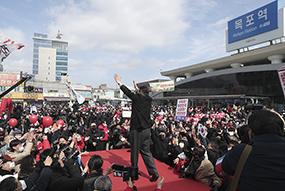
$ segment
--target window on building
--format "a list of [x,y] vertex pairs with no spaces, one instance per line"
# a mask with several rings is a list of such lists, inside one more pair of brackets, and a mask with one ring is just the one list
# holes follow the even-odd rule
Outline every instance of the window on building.
[[56,71],[57,70],[67,71],[67,67],[56,67]]

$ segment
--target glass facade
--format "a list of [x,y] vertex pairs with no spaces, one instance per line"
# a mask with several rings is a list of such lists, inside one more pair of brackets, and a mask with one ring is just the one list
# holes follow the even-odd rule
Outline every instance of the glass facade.
[[[56,49],[56,61],[55,66],[56,64],[56,81],[60,81],[61,79],[61,75],[67,75],[68,69],[68,49],[67,51],[68,44],[67,42],[61,41],[57,39],[55,40],[48,39],[48,35],[39,33],[34,33],[34,40],[33,59],[33,74],[39,74],[38,68],[39,60],[39,47],[43,47],[52,48]],[[51,62],[47,62],[48,65]]]
[[259,102],[269,108],[273,107],[279,111],[283,111],[285,102],[283,94],[277,71],[273,70],[271,71],[264,71],[244,72],[227,74],[219,75],[191,81],[180,84],[175,86],[175,91],[169,92],[164,92],[162,96],[166,98],[177,97],[188,97],[197,105],[201,105],[210,104],[214,105],[217,103],[221,103],[225,104],[230,103],[251,103],[251,100],[248,98],[258,99]]
[[[33,47],[34,45],[33,52],[33,74],[38,74],[38,66],[39,60],[38,62],[39,54],[39,47],[51,47],[51,41],[47,39],[34,39],[34,44]],[[47,38],[47,35],[45,34],[38,33],[34,33],[34,38],[36,37],[39,38]]]
[[[283,97],[281,86],[279,80],[277,71],[258,71],[254,72],[247,72],[231,74],[220,75],[193,81],[179,85],[175,87],[178,90],[175,95],[179,94],[180,89],[181,95],[185,94],[193,96],[214,95],[244,95],[248,96],[271,97]],[[165,96],[169,96],[175,92],[165,92]]]

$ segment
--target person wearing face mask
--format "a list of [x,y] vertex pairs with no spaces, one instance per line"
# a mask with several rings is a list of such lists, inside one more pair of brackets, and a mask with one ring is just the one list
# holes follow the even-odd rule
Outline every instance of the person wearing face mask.
[[228,133],[230,140],[233,140],[239,142],[240,141],[238,137],[237,137],[235,132],[235,128],[231,127],[228,129]]
[[5,136],[5,132],[3,128],[1,126],[0,128],[0,146],[1,148],[4,144],[5,146],[4,140]]
[[106,148],[109,136],[109,131],[108,126],[106,120],[102,120],[104,121],[98,126],[98,129],[102,131],[103,133],[104,131],[105,137],[101,139],[100,140],[98,143],[98,150],[106,150]]
[[28,133],[27,136],[27,140],[25,148],[20,140],[14,140],[10,142],[10,152],[9,150],[6,154],[10,156],[10,157],[14,159],[11,161],[15,162],[15,168],[16,172],[19,172],[20,170],[20,163],[23,158],[31,154],[33,143],[33,135],[32,133]]
[[130,148],[130,144],[127,139],[122,135],[124,134],[120,134],[119,136],[119,140],[114,147],[114,149],[117,149]]
[[87,151],[95,151],[99,149],[97,148],[99,140],[104,138],[104,136],[105,136],[103,132],[98,129],[95,123],[92,123],[90,128],[85,135],[85,145],[87,145]]
[[166,136],[166,132],[162,130],[159,130],[156,134],[155,123],[152,127],[151,132],[151,139],[153,142],[154,143],[151,148],[152,148],[151,150],[154,158],[158,159],[159,160],[168,164],[170,163],[170,159],[168,156],[168,149],[169,137]]
[[6,137],[5,135],[4,142],[4,147],[3,145],[0,149],[0,154],[1,156],[5,155],[8,150],[10,146],[10,142],[14,139],[13,136],[7,135]]
[[192,153],[192,157],[190,162],[186,168],[182,171],[180,176],[178,177],[181,178],[192,177],[192,178],[209,186],[213,187],[213,190],[216,191],[221,186],[222,180],[215,174],[214,167],[211,162],[207,159],[206,159],[204,155],[205,153],[205,149],[201,146],[195,146],[193,149]]
[[15,162],[12,161],[13,158],[12,158],[7,155],[4,155],[0,157],[0,161],[2,161],[2,165],[0,167],[0,174],[1,176],[8,175],[13,175],[15,172]]
[[19,140],[21,139],[22,135],[22,131],[18,129],[15,129],[13,133],[14,137]]

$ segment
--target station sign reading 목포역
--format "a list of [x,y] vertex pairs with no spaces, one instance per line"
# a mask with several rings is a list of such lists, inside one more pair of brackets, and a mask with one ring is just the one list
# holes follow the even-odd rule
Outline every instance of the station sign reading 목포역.
[[266,32],[278,28],[278,1],[273,1],[273,2],[266,5],[248,13],[243,15],[228,22],[228,43],[232,43],[246,38]]

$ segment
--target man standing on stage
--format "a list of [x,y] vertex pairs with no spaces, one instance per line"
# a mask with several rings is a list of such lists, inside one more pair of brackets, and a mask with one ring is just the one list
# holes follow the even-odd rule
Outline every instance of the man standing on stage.
[[134,80],[133,82],[137,92],[136,94],[131,92],[128,88],[121,83],[121,78],[115,73],[114,78],[120,87],[120,88],[132,101],[132,111],[130,127],[131,129],[129,138],[131,145],[131,161],[132,167],[137,167],[138,161],[138,156],[139,152],[140,152],[149,174],[149,175],[153,176],[150,179],[151,182],[155,182],[159,176],[157,172],[152,154],[151,154],[149,146],[151,141],[150,136],[150,132],[151,124],[150,115],[152,98],[148,95],[150,90],[145,86],[138,88]]

